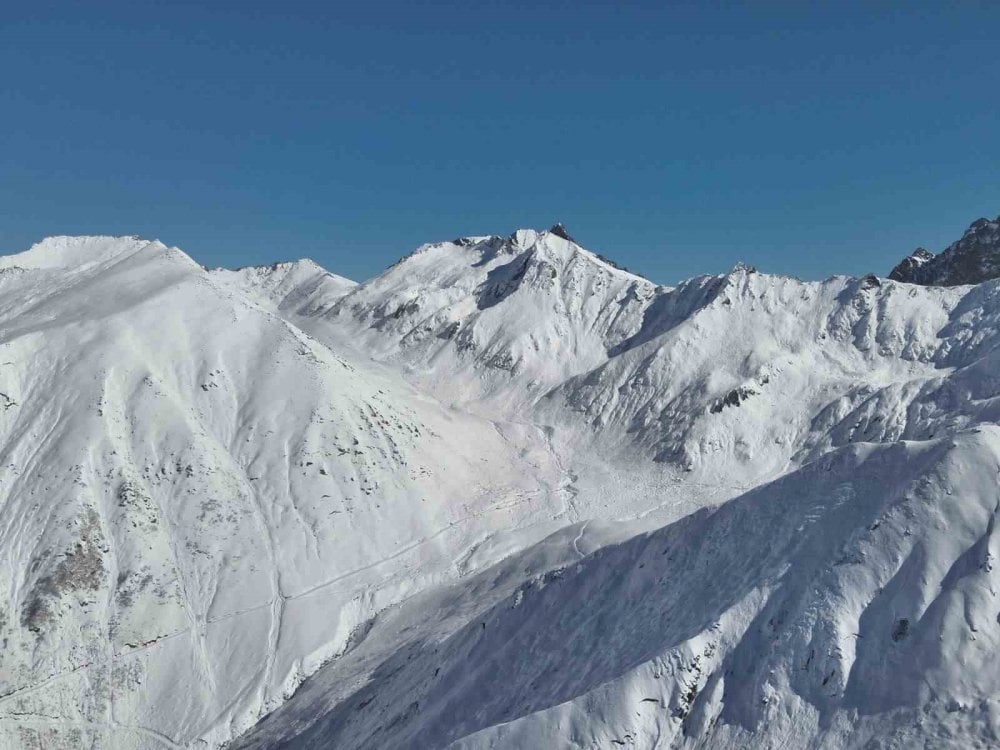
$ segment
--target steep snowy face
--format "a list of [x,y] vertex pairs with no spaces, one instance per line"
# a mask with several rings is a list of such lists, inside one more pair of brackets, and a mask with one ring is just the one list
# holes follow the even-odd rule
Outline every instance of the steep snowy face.
[[[470,400],[492,395],[527,402],[565,378],[589,370],[606,359],[608,352],[636,333],[641,326],[643,311],[658,288],[646,280],[615,267],[568,239],[564,232],[520,230],[509,237],[477,237],[424,246],[375,279],[352,290],[327,315],[326,328],[348,328],[370,354],[411,367],[421,383],[450,400]],[[325,324],[317,321],[317,336]]]
[[235,291],[173,248],[129,238],[54,238],[0,262],[0,587],[0,747],[134,747],[218,746],[281,702],[305,675],[348,647],[374,613],[428,584],[491,561],[489,550],[473,553],[492,532],[525,527],[527,539],[546,533],[560,504],[559,471],[540,449],[531,458],[533,433],[511,445],[494,425],[444,409],[383,370],[364,369],[303,333],[253,298]]
[[951,245],[938,255],[934,256],[922,248],[896,266],[890,274],[890,279],[916,284],[950,286],[980,283],[1000,276],[1000,217],[993,220],[982,218],[974,222],[966,231],[961,239]]

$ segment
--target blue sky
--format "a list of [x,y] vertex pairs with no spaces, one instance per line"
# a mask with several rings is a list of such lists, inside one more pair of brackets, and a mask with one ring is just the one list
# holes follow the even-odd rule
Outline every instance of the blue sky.
[[14,252],[51,233],[139,234],[179,246],[206,265],[241,265],[309,255],[335,272],[364,280],[422,242],[564,222],[580,242],[664,284],[703,272],[724,272],[740,259],[766,270],[817,279],[836,273],[886,272],[918,243],[938,251],[980,215],[999,215],[1000,55],[995,51],[1000,9],[995,3],[673,3],[615,2],[255,3],[5,3],[0,27],[0,253]]

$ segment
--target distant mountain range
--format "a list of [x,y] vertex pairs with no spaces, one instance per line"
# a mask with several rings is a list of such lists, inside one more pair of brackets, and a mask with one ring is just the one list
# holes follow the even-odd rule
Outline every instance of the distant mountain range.
[[996,518],[1000,507],[1000,287],[996,221],[981,220],[939,256],[916,252],[885,279],[839,277],[812,283],[746,268],[659,286],[578,245],[563,226],[424,245],[370,281],[357,285],[306,260],[236,270],[204,269],[179,250],[136,238],[54,237],[0,261],[0,737],[3,748],[507,748],[988,747],[1000,737],[1000,580]]

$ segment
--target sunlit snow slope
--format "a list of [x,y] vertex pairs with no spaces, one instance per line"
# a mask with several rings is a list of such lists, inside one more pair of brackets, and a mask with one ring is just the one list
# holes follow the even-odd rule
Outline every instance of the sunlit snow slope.
[[381,747],[521,748],[990,747],[998,742],[998,645],[996,482],[1000,461],[1000,430],[991,427],[932,442],[852,445],[710,511],[704,511],[597,551],[511,587],[521,568],[530,573],[546,550],[540,546],[469,582],[386,617],[353,653],[324,669],[238,747],[352,748]]

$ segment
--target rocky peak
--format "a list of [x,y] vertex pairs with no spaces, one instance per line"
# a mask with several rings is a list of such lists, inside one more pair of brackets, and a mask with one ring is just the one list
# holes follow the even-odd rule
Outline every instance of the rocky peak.
[[889,278],[897,281],[912,282],[916,274],[917,270],[934,257],[933,253],[922,247],[918,247],[911,255],[903,259],[889,274]]
[[977,284],[987,280],[1000,277],[1000,216],[993,220],[981,218],[972,223],[959,240],[936,256],[923,248],[919,248],[895,267],[888,277],[893,280],[924,285],[952,286],[968,284]]
[[549,229],[549,233],[571,242],[575,242],[574,238],[569,234],[565,227],[561,222],[558,222]]

